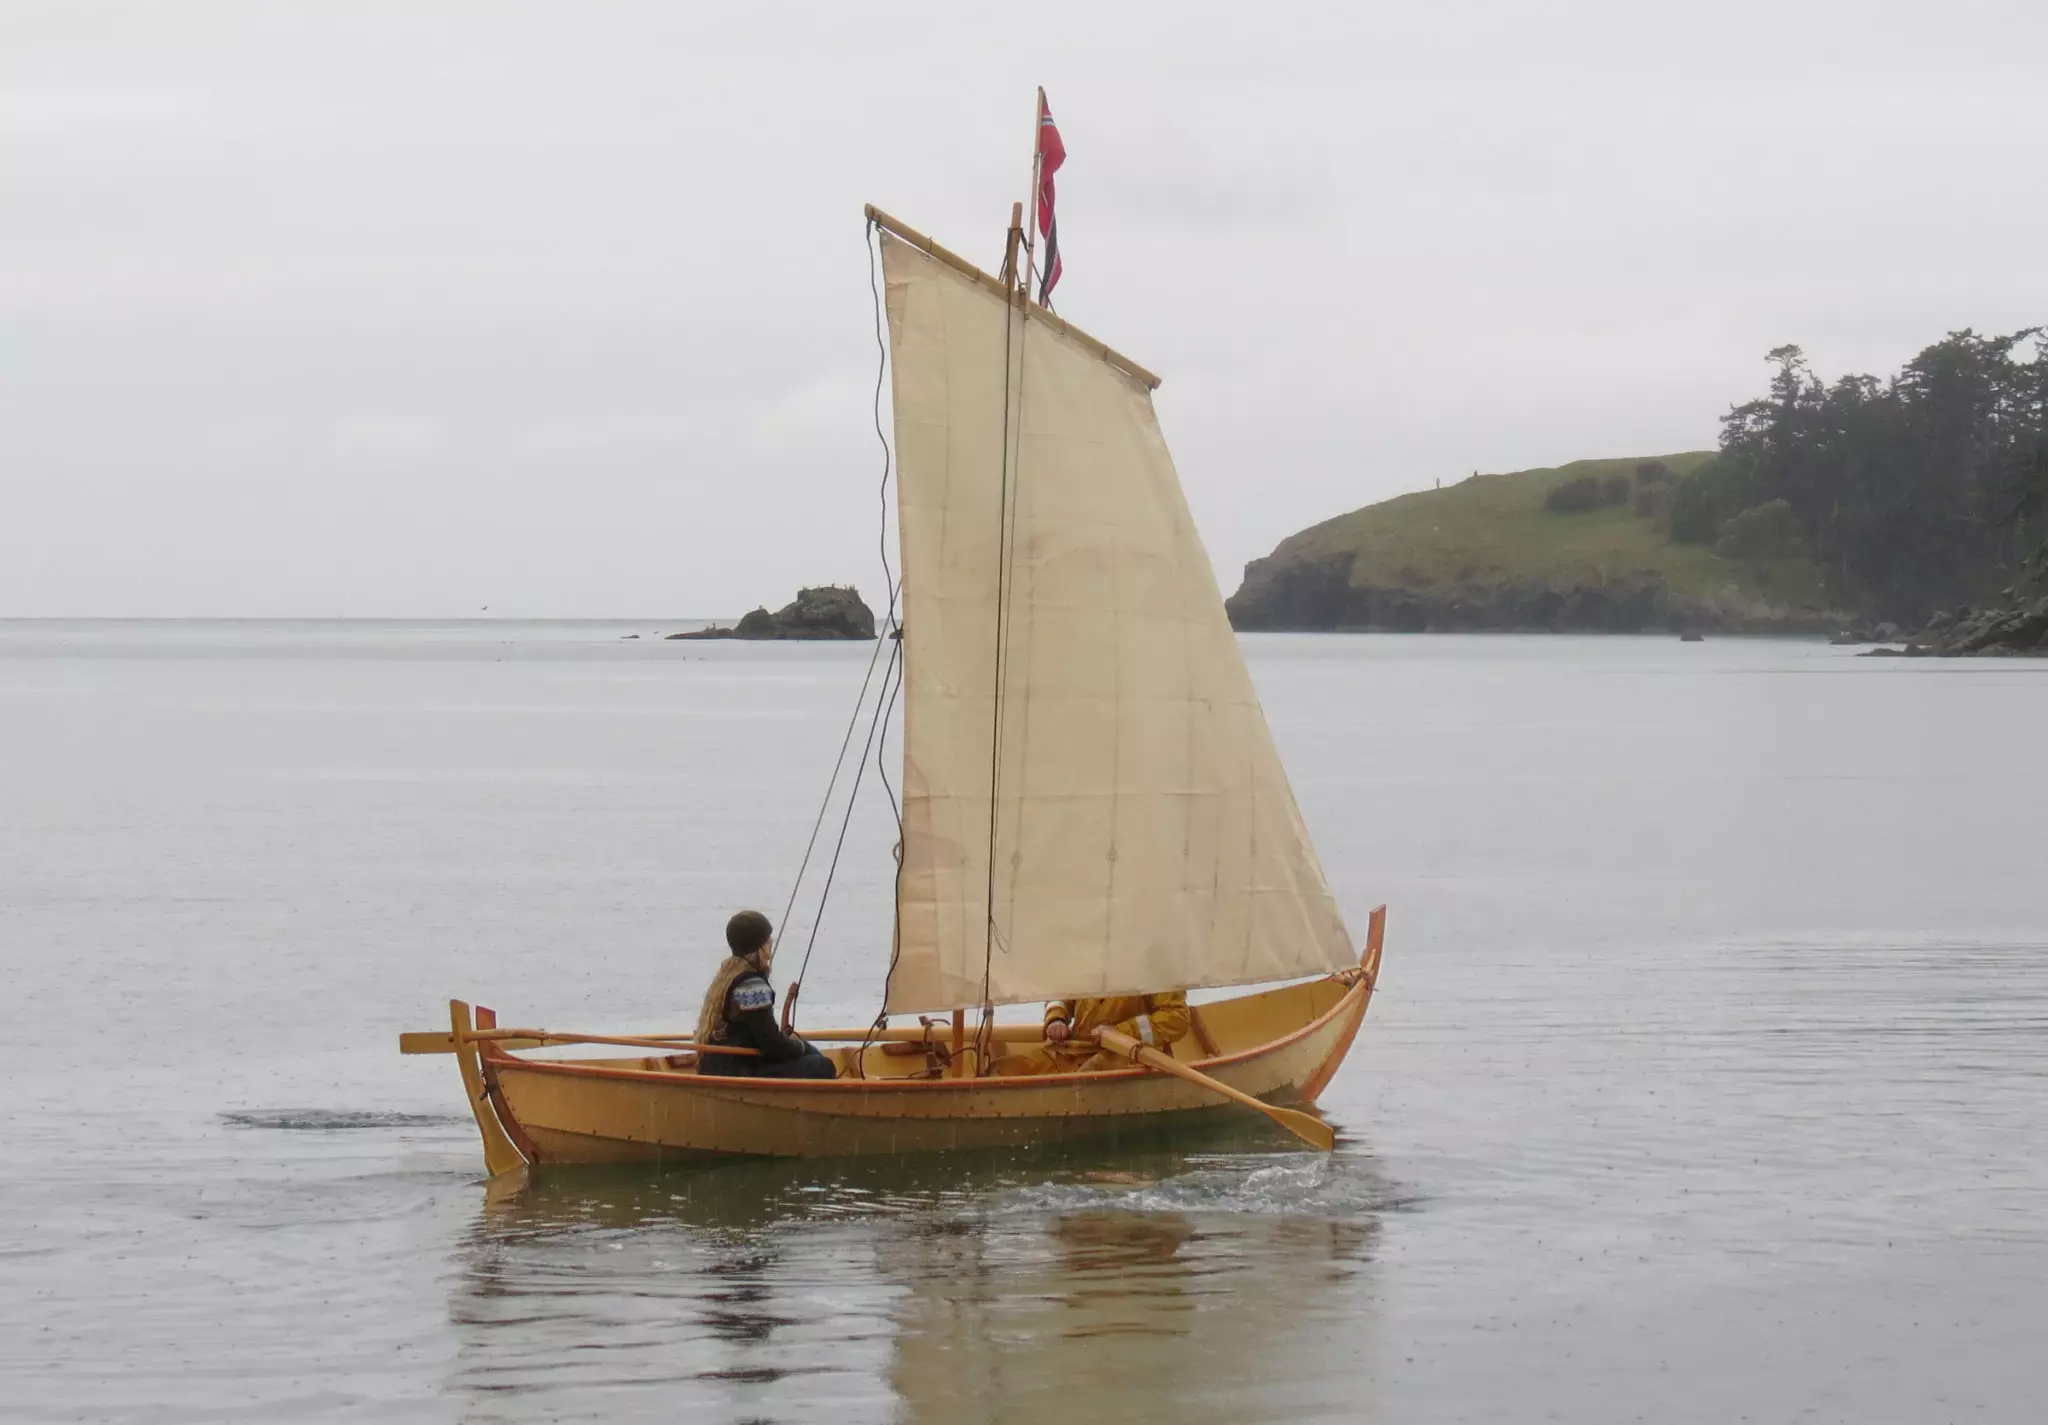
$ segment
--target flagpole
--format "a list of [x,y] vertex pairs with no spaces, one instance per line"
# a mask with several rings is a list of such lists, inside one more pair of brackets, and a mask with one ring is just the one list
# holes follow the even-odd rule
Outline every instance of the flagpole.
[[1042,161],[1043,127],[1046,105],[1045,90],[1038,86],[1034,114],[1031,177],[1029,195],[1029,219],[1024,230],[1024,260],[1021,266],[1021,278],[1026,299],[1030,298],[1031,276],[1035,268],[1035,258]]

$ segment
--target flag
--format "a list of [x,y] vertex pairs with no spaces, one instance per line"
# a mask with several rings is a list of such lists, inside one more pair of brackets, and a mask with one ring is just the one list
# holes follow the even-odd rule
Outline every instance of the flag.
[[1043,244],[1039,267],[1041,274],[1038,302],[1049,307],[1052,292],[1062,273],[1055,215],[1055,175],[1064,161],[1066,154],[1058,129],[1040,90],[1037,157],[1038,161],[1037,225]]

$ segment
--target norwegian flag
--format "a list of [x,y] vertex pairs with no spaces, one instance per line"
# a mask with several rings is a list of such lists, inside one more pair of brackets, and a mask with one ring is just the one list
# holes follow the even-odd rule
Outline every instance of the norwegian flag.
[[1050,307],[1052,292],[1062,274],[1055,213],[1055,175],[1067,156],[1057,127],[1041,90],[1039,96],[1039,112],[1037,150],[1038,189],[1036,206],[1038,231],[1043,240],[1039,304]]

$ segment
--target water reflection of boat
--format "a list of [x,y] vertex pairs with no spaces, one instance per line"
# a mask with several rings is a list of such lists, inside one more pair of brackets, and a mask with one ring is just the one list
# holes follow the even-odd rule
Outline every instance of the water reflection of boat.
[[[1159,379],[1030,299],[1030,243],[1018,212],[1001,276],[984,273],[911,228],[869,208],[886,287],[902,563],[902,639],[891,646],[880,687],[901,687],[905,714],[896,915],[882,1013],[950,1012],[951,1042],[924,1030],[922,1047],[880,1044],[858,1030],[810,1036],[862,1042],[834,1050],[836,1082],[699,1076],[688,1056],[560,1061],[522,1055],[516,1032],[456,1001],[449,1036],[416,1036],[456,1053],[494,1175],[534,1163],[683,1160],[751,1155],[829,1156],[1005,1146],[1121,1134],[1136,1125],[1213,1108],[1217,1083],[1255,1099],[1312,1103],[1342,1064],[1374,993],[1383,920],[1377,911],[1361,962],[1305,829],[1173,466],[1150,394]],[[998,1050],[995,1005],[1257,984],[1304,980],[1202,1006],[1194,1035],[1153,1066],[1029,1079],[987,1076]]]
[[464,1248],[450,1312],[459,1347],[450,1388],[488,1409],[507,1392],[545,1388],[564,1412],[580,1415],[583,1392],[627,1416],[659,1402],[680,1418],[698,1418],[713,1400],[738,1418],[842,1418],[932,1422],[1041,1420],[1076,1408],[1196,1424],[1283,1416],[1290,1400],[1312,1416],[1331,1407],[1331,1362],[1352,1360],[1371,1321],[1358,1318],[1375,1240],[1374,1210],[1392,1195],[1364,1160],[1244,1157],[1248,1141],[1223,1137],[1206,1153],[1037,1153],[816,1163],[760,1159],[682,1175],[627,1166],[540,1177],[482,1207]]
[[966,1420],[1034,1422],[1081,1413],[1116,1419],[1173,1420],[1178,1425],[1236,1425],[1244,1420],[1295,1418],[1281,1397],[1294,1391],[1316,1419],[1332,1402],[1321,1397],[1331,1361],[1347,1359],[1358,1347],[1352,1278],[1368,1260],[1377,1229],[1369,1222],[1341,1217],[1283,1216],[1193,1208],[1161,1211],[1105,1206],[1070,1210],[1053,1218],[1036,1238],[1014,1234],[997,1248],[985,1234],[940,1234],[887,1245],[876,1266],[902,1284],[890,1378],[908,1425]]
[[839,1350],[819,1352],[805,1342],[819,1278],[832,1272],[834,1252],[823,1244],[792,1243],[747,1203],[753,1188],[775,1201],[775,1184],[748,1183],[743,1172],[726,1193],[690,1197],[677,1177],[598,1168],[563,1179],[536,1179],[487,1198],[464,1245],[449,1314],[458,1345],[448,1389],[471,1400],[478,1418],[494,1418],[496,1404],[530,1394],[560,1403],[546,1418],[699,1418],[677,1406],[721,1399],[761,1403],[808,1392],[814,1379],[844,1374],[850,1364]]

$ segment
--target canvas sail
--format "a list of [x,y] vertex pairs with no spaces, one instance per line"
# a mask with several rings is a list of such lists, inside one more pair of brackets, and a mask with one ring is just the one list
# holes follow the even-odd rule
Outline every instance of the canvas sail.
[[882,238],[892,358],[904,590],[905,803],[897,950],[885,1002],[889,1012],[1248,983],[1327,972],[1355,964],[1355,954],[1298,812],[1160,430],[1147,385],[1038,308],[1014,305],[992,279],[969,274],[884,231]]

